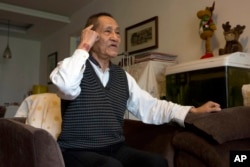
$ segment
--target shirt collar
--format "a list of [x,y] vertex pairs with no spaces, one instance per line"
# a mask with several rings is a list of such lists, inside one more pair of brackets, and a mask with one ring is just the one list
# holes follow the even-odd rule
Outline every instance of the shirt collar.
[[[101,68],[101,67],[97,60],[91,55],[90,54],[89,59],[90,61],[100,68]],[[113,67],[112,66],[111,60],[109,63],[109,68]]]

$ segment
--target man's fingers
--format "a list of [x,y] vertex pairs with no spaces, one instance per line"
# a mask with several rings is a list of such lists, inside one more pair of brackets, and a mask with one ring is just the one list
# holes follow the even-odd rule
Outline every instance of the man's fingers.
[[85,28],[86,29],[91,30],[92,29],[94,25],[93,24]]

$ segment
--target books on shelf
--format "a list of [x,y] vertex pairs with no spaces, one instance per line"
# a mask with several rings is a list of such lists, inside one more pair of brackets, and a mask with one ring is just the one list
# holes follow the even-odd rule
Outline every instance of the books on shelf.
[[177,55],[168,54],[164,53],[156,52],[149,52],[145,53],[137,55],[134,56],[134,63],[138,63],[140,62],[152,60],[159,61],[176,61]]

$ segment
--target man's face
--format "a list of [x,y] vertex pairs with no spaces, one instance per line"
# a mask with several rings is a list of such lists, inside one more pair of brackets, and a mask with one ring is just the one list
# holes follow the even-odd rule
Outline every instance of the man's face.
[[106,16],[102,16],[98,18],[98,26],[97,26],[95,31],[99,34],[99,38],[92,48],[91,53],[96,56],[97,56],[102,59],[109,59],[114,57],[118,55],[120,43],[121,42],[120,35],[120,31],[117,22],[112,18]]

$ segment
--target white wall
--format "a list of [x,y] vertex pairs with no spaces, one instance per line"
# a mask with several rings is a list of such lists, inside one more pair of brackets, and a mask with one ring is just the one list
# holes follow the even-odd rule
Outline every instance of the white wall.
[[[42,57],[54,51],[59,51],[59,59],[69,56],[69,43],[70,35],[75,34],[80,31],[89,15],[102,11],[109,12],[117,19],[120,25],[123,39],[124,39],[125,28],[129,26],[137,23],[157,15],[159,18],[159,47],[156,51],[169,53],[178,55],[178,59],[179,63],[202,58],[200,57],[205,53],[204,46],[204,41],[200,39],[198,32],[199,24],[200,21],[195,14],[200,10],[212,5],[213,1],[209,0],[190,0],[188,1],[178,0],[110,0],[106,1],[100,0],[94,0],[85,8],[76,12],[72,19],[72,23],[46,40],[42,44]],[[233,28],[236,24],[245,25],[247,26],[240,38],[240,42],[242,43],[245,52],[248,52],[250,47],[248,40],[250,32],[250,24],[248,16],[250,13],[249,7],[250,1],[246,0],[237,1],[233,0],[227,0],[226,4],[223,0],[217,0],[215,3],[215,8],[213,18],[217,28],[212,39],[211,47],[215,56],[217,56],[219,48],[223,48],[225,44],[222,27],[222,24],[229,20]],[[121,52],[124,52],[124,40],[121,47]],[[41,80],[43,80],[45,75],[41,70]],[[43,57],[43,64],[45,61],[46,57]],[[54,47],[49,47],[51,45]]]
[[[16,40],[19,49],[15,51],[15,48],[12,49],[18,54],[26,55],[26,53],[33,58],[36,56],[40,55],[40,72],[37,68],[37,58],[35,58],[34,63],[26,64],[30,58],[19,60],[15,63],[13,58],[11,65],[15,64],[19,64],[13,68],[6,65],[2,71],[2,62],[0,71],[1,77],[5,74],[6,76],[6,80],[4,86],[2,86],[2,78],[1,81],[0,90],[1,100],[4,95],[5,101],[19,100],[27,90],[34,82],[38,82],[41,84],[47,84],[47,56],[56,51],[58,52],[58,61],[70,55],[70,37],[73,35],[78,35],[85,23],[88,16],[94,13],[101,12],[110,12],[118,21],[120,25],[123,40],[124,38],[125,28],[129,26],[137,23],[157,15],[159,18],[159,47],[156,51],[169,53],[178,55],[178,59],[179,63],[199,59],[204,53],[204,42],[199,38],[198,29],[200,20],[196,16],[197,11],[203,9],[207,6],[211,6],[213,2],[212,0],[189,0],[187,1],[181,0],[99,0],[92,0],[88,6],[78,11],[71,17],[72,21],[71,24],[60,30],[45,40],[41,42],[41,53],[40,50],[39,43],[28,41]],[[250,10],[248,9],[250,5],[250,1],[246,0],[234,1],[236,0],[227,0],[226,3],[222,0],[217,0],[215,6],[213,18],[217,26],[217,30],[216,30],[212,40],[212,48],[215,55],[218,55],[218,49],[224,47],[225,42],[221,25],[227,21],[229,21],[233,27],[237,24],[246,25],[246,28],[240,38],[240,42],[242,42],[245,52],[249,52],[250,44],[248,40],[250,32],[250,24],[248,16],[250,15]],[[20,77],[15,78],[13,83],[10,74],[15,73],[22,75],[30,73],[31,70],[32,73],[29,79],[25,79],[25,85],[21,86],[20,83]],[[4,51],[5,45],[0,45],[0,53]],[[120,53],[124,51],[124,41],[122,41],[121,49]],[[14,92],[14,97],[10,98],[10,92]],[[37,72],[39,72],[39,81],[37,81]],[[55,88],[50,85],[50,90]],[[22,90],[16,91],[17,87]],[[4,89],[4,94],[1,94]],[[11,69],[10,72],[7,68]],[[29,69],[21,69],[25,68]]]
[[32,84],[39,84],[39,67],[40,59],[39,61],[40,53],[40,42],[36,41],[26,40],[15,38],[10,37],[10,47],[12,54],[12,59],[3,59],[2,55],[6,47],[7,40],[6,36],[0,36],[0,40],[1,44],[0,49],[0,105],[3,105],[5,103],[12,103],[16,102],[20,103],[29,90],[32,89]]

